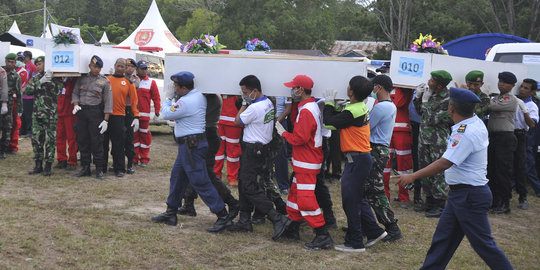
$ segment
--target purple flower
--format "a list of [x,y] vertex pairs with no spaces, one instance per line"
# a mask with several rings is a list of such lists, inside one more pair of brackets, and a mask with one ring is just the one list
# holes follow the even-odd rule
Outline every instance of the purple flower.
[[410,52],[417,52],[418,50],[418,46],[414,44],[411,44],[410,48]]

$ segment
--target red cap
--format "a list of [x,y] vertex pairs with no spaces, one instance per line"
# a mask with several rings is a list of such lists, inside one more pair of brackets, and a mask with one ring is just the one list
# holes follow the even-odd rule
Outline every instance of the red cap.
[[301,87],[305,89],[311,90],[314,84],[313,80],[309,77],[305,75],[298,75],[290,82],[284,83],[285,86],[290,88]]

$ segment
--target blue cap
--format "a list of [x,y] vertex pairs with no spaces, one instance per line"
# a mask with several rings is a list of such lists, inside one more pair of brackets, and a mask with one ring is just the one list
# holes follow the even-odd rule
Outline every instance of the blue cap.
[[194,77],[194,76],[191,72],[185,71],[181,71],[171,76],[171,80],[177,83],[181,84],[193,81]]
[[450,87],[450,98],[456,101],[466,103],[480,103],[482,102],[477,95],[473,92],[467,89]]
[[91,57],[91,63],[93,63],[97,66],[101,68],[103,67],[103,62],[101,58],[99,56],[95,55]]
[[17,54],[17,58],[20,58],[24,59],[25,58],[23,52],[18,52]]
[[127,64],[133,65],[133,66],[137,67],[137,63],[134,59],[130,58],[127,58]]
[[148,67],[147,64],[147,62],[143,60],[141,60],[137,63],[136,67],[142,69],[144,69]]
[[513,73],[506,71],[498,74],[498,79],[503,82],[509,84],[514,84],[517,82],[517,78],[516,77]]

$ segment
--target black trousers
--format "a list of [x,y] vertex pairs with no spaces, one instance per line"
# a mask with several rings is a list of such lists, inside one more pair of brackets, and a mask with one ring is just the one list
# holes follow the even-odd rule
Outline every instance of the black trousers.
[[131,127],[134,117],[132,110],[130,106],[127,106],[125,110],[125,119],[124,121],[126,130],[126,134],[124,147],[125,155],[128,161],[128,166],[132,164],[135,155],[134,144],[134,132],[132,127]]
[[[326,222],[330,222],[331,223],[335,222],[335,219],[332,208],[333,204],[331,198],[329,190],[324,181],[325,177],[325,171],[324,166],[321,166],[321,169],[319,173],[316,177],[316,181],[315,192],[316,199],[320,207],[323,211],[323,215]],[[328,139],[323,137],[323,141],[322,145],[324,158],[323,161],[323,165],[328,157],[329,153],[329,146]]]
[[[221,141],[216,127],[206,127],[205,133],[208,143],[208,151],[206,157],[206,164],[208,175],[213,185],[222,199],[227,205],[237,200],[232,196],[230,189],[216,176],[214,170],[215,156],[219,149]],[[184,195],[185,201],[193,201],[197,198],[197,194],[193,187],[188,183]]]
[[[342,170],[342,166],[343,154],[341,151],[340,142],[340,135],[339,130],[332,130],[331,136],[328,140],[329,150],[329,154],[327,159],[325,159],[325,163],[327,168],[325,177],[332,176],[339,178],[341,177]],[[330,175],[330,169],[332,169],[332,173]]]
[[104,140],[103,144],[104,154],[106,165],[108,164],[109,140],[110,140],[112,144],[112,149],[111,153],[113,158],[113,166],[115,172],[125,172],[125,153],[124,149],[126,136],[125,117],[120,115],[110,115],[109,119],[108,128],[104,135]]
[[[418,149],[419,141],[418,143],[419,132],[419,128],[420,124],[416,122],[411,121],[412,133],[412,147],[411,152],[412,150],[413,167],[414,171],[418,171],[419,169],[418,154]],[[414,182],[414,199],[420,199],[421,197],[421,191],[422,183],[421,179],[416,179]]]
[[23,99],[23,114],[21,118],[21,127],[19,132],[21,135],[28,134],[32,134],[32,121],[33,107],[34,99]]
[[254,208],[259,212],[266,215],[269,211],[273,209],[273,202],[266,196],[265,192],[258,179],[260,177],[266,177],[268,174],[268,169],[264,166],[266,157],[268,156],[268,149],[263,144],[253,144],[244,142],[242,145],[242,154],[240,158],[239,185],[240,211],[251,213]]
[[489,135],[488,158],[488,172],[489,186],[493,194],[493,204],[497,205],[502,202],[506,202],[510,200],[512,195],[511,190],[512,185],[511,184],[513,173],[514,158],[512,153],[514,152],[517,146],[517,139],[513,132],[490,132]]
[[527,190],[526,186],[527,178],[527,156],[526,152],[527,144],[527,137],[525,131],[521,130],[520,131],[516,130],[513,134],[516,136],[517,142],[516,150],[514,152],[514,175],[515,186],[516,190],[519,195],[519,200],[526,199],[527,195]]
[[82,105],[80,110],[77,114],[77,120],[76,129],[78,148],[81,155],[81,165],[85,166],[89,166],[93,156],[93,162],[96,166],[96,168],[102,169],[106,168],[106,165],[103,146],[104,138],[103,134],[100,134],[100,130],[98,127],[103,120],[104,116],[103,110],[101,106],[88,106]]

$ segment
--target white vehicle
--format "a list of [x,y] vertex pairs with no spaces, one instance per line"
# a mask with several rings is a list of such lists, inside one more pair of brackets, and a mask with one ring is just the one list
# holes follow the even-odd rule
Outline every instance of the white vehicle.
[[509,63],[520,63],[525,64],[528,68],[528,77],[529,77],[535,80],[540,81],[540,43],[506,43],[502,44],[498,44],[492,47],[488,52],[486,56],[486,61],[500,62]]

